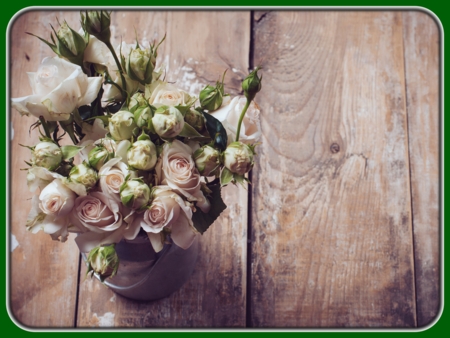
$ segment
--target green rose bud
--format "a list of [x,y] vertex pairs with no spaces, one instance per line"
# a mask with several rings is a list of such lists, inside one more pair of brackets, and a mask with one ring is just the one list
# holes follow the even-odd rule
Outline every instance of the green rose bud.
[[152,119],[153,126],[156,132],[160,137],[167,138],[173,138],[177,136],[182,130],[184,126],[184,119],[180,111],[176,107],[161,106],[156,110],[155,114]]
[[58,168],[62,162],[63,156],[61,149],[56,144],[52,142],[47,141],[45,142],[41,142],[36,145],[32,153],[32,164],[39,167],[43,167],[48,169],[52,171]]
[[148,122],[152,119],[152,113],[150,108],[148,107],[146,108],[139,108],[134,112],[134,116],[136,123],[139,128],[141,128],[145,126],[148,126]]
[[252,148],[248,145],[241,142],[232,142],[226,149],[223,154],[223,160],[224,166],[232,172],[239,175],[243,175],[251,170],[253,166],[254,162],[254,152]]
[[149,186],[142,181],[144,180],[137,178],[126,180],[120,188],[120,197],[123,205],[129,208],[134,209],[143,209],[149,203],[150,197],[150,190]]
[[102,282],[109,277],[113,277],[116,273],[118,269],[119,265],[119,259],[115,249],[114,243],[113,245],[98,247],[95,248],[90,251],[87,260],[88,265],[88,269],[87,273],[97,273],[99,276]]
[[98,171],[102,166],[112,158],[113,158],[113,153],[110,153],[104,145],[100,144],[96,146],[89,152],[88,159],[89,165],[94,168]]
[[82,62],[84,52],[87,46],[85,39],[78,33],[69,27],[68,22],[64,22],[56,34],[57,36],[57,46],[61,56],[66,58],[72,62],[71,58],[72,59],[78,57]]
[[223,101],[224,91],[224,81],[226,70],[223,75],[222,82],[217,82],[215,87],[208,85],[201,91],[199,97],[201,108],[209,111],[210,112],[214,111],[221,107]]
[[200,174],[204,176],[208,176],[215,175],[216,171],[219,167],[220,163],[220,155],[219,151],[210,146],[206,145],[195,151],[193,156],[197,168]]
[[75,166],[70,170],[69,177],[72,182],[80,183],[86,187],[86,189],[90,189],[95,186],[96,182],[97,182],[98,178],[97,172],[84,162],[80,164]]
[[187,111],[184,118],[186,122],[198,131],[201,132],[205,129],[205,119],[201,112],[196,111],[198,110],[190,109],[191,110]]
[[133,134],[133,130],[138,127],[137,126],[134,119],[134,115],[130,112],[126,111],[119,111],[112,116],[109,120],[109,130],[111,135],[114,140],[118,141],[123,140],[127,140],[131,138]]
[[143,85],[152,83],[152,75],[154,68],[152,61],[152,55],[150,49],[141,49],[138,45],[137,48],[131,50],[129,55],[126,61],[126,71],[128,75],[132,80],[137,81]]
[[106,11],[85,11],[85,14],[81,13],[81,23],[84,30],[89,34],[94,36],[101,41],[107,44],[110,44],[111,31],[110,30],[110,14]]
[[57,31],[52,27],[55,36],[51,33],[51,42],[37,36],[33,34],[29,33],[28,34],[38,37],[41,41],[45,43],[59,56],[83,68],[83,62],[84,52],[87,46],[87,42],[85,41],[84,37],[75,31],[64,21],[60,27],[58,31]]
[[128,106],[128,110],[133,113],[139,108],[144,108],[149,106],[149,105],[143,93],[137,92],[131,97],[130,102]]
[[244,92],[245,97],[249,100],[253,100],[256,95],[261,89],[261,84],[262,76],[260,77],[259,78],[257,73],[260,68],[261,67],[258,67],[248,75],[244,80],[242,84],[242,88]]
[[128,163],[133,169],[147,171],[151,170],[155,167],[157,160],[157,153],[155,144],[149,139],[142,139],[144,140],[139,140],[133,143],[131,147],[128,149],[127,156]]

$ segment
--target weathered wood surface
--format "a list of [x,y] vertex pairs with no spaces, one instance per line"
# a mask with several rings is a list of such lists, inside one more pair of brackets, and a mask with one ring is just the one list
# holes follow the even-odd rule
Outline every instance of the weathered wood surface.
[[[77,327],[107,325],[128,327],[246,327],[246,272],[247,224],[247,190],[229,187],[224,195],[228,208],[220,218],[200,239],[199,259],[192,277],[181,289],[165,299],[153,302],[139,303],[117,296],[94,280],[81,283]],[[142,31],[143,38],[160,40],[166,32],[168,38],[161,46],[159,54],[167,67],[167,79],[186,89],[197,93],[207,84],[215,83],[225,69],[233,67],[236,71],[228,73],[226,87],[231,93],[236,94],[240,88],[240,82],[248,68],[250,12],[156,12],[152,13],[120,12],[111,16],[114,27],[114,37],[116,42],[124,41],[131,43],[135,40],[134,27]],[[224,26],[232,29],[223,30]]]
[[440,284],[439,257],[440,252],[439,213],[439,115],[439,32],[437,24],[429,15],[421,12],[403,13],[405,53],[405,73],[406,77],[409,147],[414,234],[414,239],[418,326],[425,326],[435,319],[439,311],[440,303]]
[[251,299],[252,326],[323,327],[355,326],[360,327],[411,327],[417,325],[416,312],[412,234],[405,83],[404,68],[402,14],[397,12],[272,12],[261,16],[255,26],[255,63],[264,66],[264,85],[260,98],[263,113],[262,124],[264,136],[255,168],[252,212]]
[[[17,144],[33,144],[37,139],[37,133],[27,134],[31,120],[12,112],[11,123],[14,133],[11,145],[11,234],[10,307],[18,322],[33,327],[245,327],[408,327],[425,325],[435,317],[439,307],[439,100],[439,31],[431,18],[422,12],[254,12],[252,53],[250,49],[250,12],[120,12],[112,15],[114,41],[133,42],[135,27],[143,41],[158,39],[168,33],[159,54],[167,69],[167,79],[193,92],[214,81],[228,67],[226,88],[233,94],[238,93],[252,54],[253,63],[264,67],[263,91],[256,98],[261,107],[263,137],[253,175],[252,200],[248,210],[247,191],[230,187],[225,196],[228,209],[218,222],[200,239],[200,258],[192,277],[181,289],[165,299],[153,302],[133,302],[115,294],[95,280],[84,280],[85,266],[78,270],[79,254],[72,237],[64,244],[54,242],[44,234],[33,235],[26,232],[24,224],[30,205],[25,173],[17,170],[29,156],[29,150]],[[28,12],[16,20],[11,31],[11,97],[27,96],[30,91],[25,71],[35,71],[43,56],[53,56],[49,48],[24,32],[29,31],[46,38],[57,17],[78,28],[78,12],[43,12]],[[251,257],[247,257],[247,225],[251,234]],[[250,304],[246,302],[247,282],[250,290]],[[78,272],[81,284],[77,295]],[[251,224],[246,224],[249,211]]]
[[[72,236],[64,243],[52,241],[50,236],[41,233],[34,235],[26,231],[25,223],[31,204],[31,194],[27,189],[26,172],[17,170],[28,166],[23,162],[30,159],[30,150],[18,145],[20,144],[33,146],[38,140],[38,131],[29,132],[30,125],[36,120],[32,117],[21,117],[15,109],[11,114],[11,150],[10,221],[11,245],[10,291],[10,307],[13,315],[20,324],[31,327],[69,327],[74,325],[79,253]],[[35,38],[24,33],[31,32],[43,37],[49,37],[49,22],[56,22],[55,18],[61,14],[56,12],[29,12],[20,16],[12,25],[10,35],[11,56],[10,70],[11,84],[10,88],[12,98],[31,95],[31,89],[26,72],[36,71],[44,56],[52,56],[51,49]],[[67,22],[72,23],[69,17]]]

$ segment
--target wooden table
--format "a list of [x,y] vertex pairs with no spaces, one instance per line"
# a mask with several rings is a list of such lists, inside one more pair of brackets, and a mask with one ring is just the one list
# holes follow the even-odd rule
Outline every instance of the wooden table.
[[[214,328],[243,327],[285,328],[352,327],[419,327],[429,324],[440,310],[440,241],[439,86],[440,30],[432,17],[421,11],[335,11],[129,12],[121,11],[112,13],[113,43],[134,41],[135,27],[141,40],[159,39],[167,32],[167,38],[160,50],[161,59],[167,66],[168,79],[187,90],[196,91],[216,81],[227,68],[226,88],[232,95],[240,93],[240,84],[251,66],[263,65],[263,88],[256,99],[262,110],[261,117],[263,135],[249,190],[228,187],[225,198],[228,208],[217,223],[201,237],[200,258],[191,279],[179,290],[166,299],[152,302],[135,302],[116,295],[96,280],[84,279],[86,270],[72,237],[65,243],[53,242],[48,235],[26,233],[25,222],[30,206],[30,195],[26,186],[26,172],[18,170],[30,156],[28,149],[20,147],[18,143],[32,145],[37,139],[36,132],[28,133],[32,120],[11,111],[11,223],[10,309],[19,323],[34,328],[114,326],[119,327],[209,327]],[[50,26],[64,19],[75,29],[79,28],[78,12],[41,12],[26,12],[17,18],[11,28],[11,96],[16,97],[30,95],[26,71],[35,71],[44,56],[53,56],[48,47],[25,31],[49,38]]]

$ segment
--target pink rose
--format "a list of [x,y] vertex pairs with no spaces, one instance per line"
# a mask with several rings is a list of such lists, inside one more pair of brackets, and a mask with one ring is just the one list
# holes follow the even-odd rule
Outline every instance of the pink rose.
[[195,163],[192,157],[192,149],[187,145],[175,139],[173,142],[164,144],[163,151],[160,159],[155,168],[159,182],[159,184],[166,184],[173,190],[186,197],[188,201],[196,201],[198,206],[203,212],[207,213],[210,208],[210,203],[205,197],[200,189],[201,185],[201,177],[195,166]]

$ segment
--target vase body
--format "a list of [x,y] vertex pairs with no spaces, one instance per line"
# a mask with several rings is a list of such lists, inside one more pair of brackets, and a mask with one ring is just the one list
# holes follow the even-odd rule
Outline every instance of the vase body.
[[105,279],[104,284],[118,294],[131,299],[143,301],[154,300],[166,297],[181,287],[188,279],[192,273],[195,266],[198,254],[198,238],[196,238],[193,244],[188,249],[184,250],[172,242],[169,244],[165,244],[163,250],[156,254],[147,236],[138,235],[135,239],[131,241],[123,240],[115,246],[119,259],[119,267],[117,273],[114,277]]

